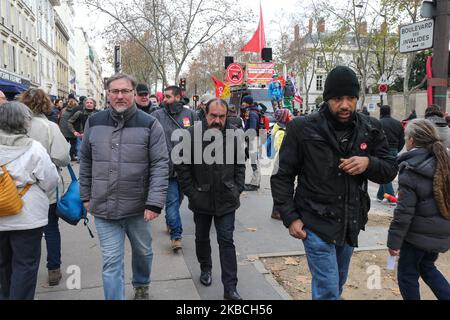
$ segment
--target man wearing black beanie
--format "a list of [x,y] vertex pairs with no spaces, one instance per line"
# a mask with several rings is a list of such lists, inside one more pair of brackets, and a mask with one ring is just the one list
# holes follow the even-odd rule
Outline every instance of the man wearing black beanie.
[[[303,241],[309,268],[312,275],[312,299],[339,300],[347,277],[353,249],[358,246],[358,237],[360,230],[364,230],[370,207],[370,198],[367,192],[368,179],[381,185],[395,179],[398,168],[394,157],[390,154],[387,141],[378,120],[356,112],[356,107],[359,96],[360,86],[355,73],[348,67],[338,66],[329,73],[325,83],[324,100],[319,111],[305,117],[296,118],[287,125],[285,137],[279,153],[279,162],[271,179],[271,188],[274,202],[291,236]],[[296,177],[299,184],[294,192]]]

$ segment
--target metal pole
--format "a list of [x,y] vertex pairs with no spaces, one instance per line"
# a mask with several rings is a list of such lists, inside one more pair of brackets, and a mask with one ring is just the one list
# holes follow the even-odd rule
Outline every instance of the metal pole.
[[[194,95],[197,95],[197,83],[195,83],[194,88]],[[197,110],[197,102],[198,101],[194,100],[194,110]]]
[[433,103],[439,105],[442,111],[446,111],[448,76],[449,30],[449,22],[450,0],[436,0],[436,4],[437,14],[435,18],[433,57],[432,66],[433,74],[433,78],[438,79],[438,84],[437,82],[433,89]]

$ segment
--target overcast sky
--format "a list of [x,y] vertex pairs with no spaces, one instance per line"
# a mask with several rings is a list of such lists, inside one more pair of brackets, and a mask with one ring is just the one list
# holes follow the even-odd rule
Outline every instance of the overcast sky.
[[[299,9],[297,5],[298,0],[247,0],[243,1],[239,1],[241,6],[252,10],[255,16],[259,17],[259,5],[261,1],[265,27],[266,41],[273,41],[277,34],[278,25],[271,22],[279,18],[281,11],[288,12],[292,12]],[[98,55],[102,58],[104,57],[104,50],[105,42],[101,39],[95,38],[95,32],[88,32],[91,30],[103,30],[107,22],[107,18],[97,15],[90,15],[89,11],[84,6],[75,3],[76,18],[76,23],[84,28],[93,39],[93,45],[96,50]],[[107,65],[103,65],[104,71],[106,75],[112,72],[112,66]],[[254,21],[249,27],[256,30],[257,26],[257,21]],[[302,0],[302,3],[311,2],[311,0]],[[250,33],[248,37],[249,41],[253,33]],[[333,0],[336,2],[344,1],[346,0]],[[78,3],[77,0],[74,2]]]

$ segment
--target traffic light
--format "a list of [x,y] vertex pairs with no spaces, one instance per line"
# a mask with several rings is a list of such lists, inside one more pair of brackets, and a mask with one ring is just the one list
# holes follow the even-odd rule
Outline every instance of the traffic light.
[[194,102],[198,102],[199,100],[199,96],[198,95],[194,95],[192,99]]
[[186,78],[180,78],[179,85],[179,86],[182,91],[186,91]]

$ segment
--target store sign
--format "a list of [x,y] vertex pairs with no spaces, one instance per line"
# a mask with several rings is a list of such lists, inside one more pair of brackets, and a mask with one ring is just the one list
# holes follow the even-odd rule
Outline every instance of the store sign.
[[15,75],[4,71],[0,71],[0,78],[4,79],[18,83],[22,83],[21,82],[22,79],[20,77],[16,76]]

